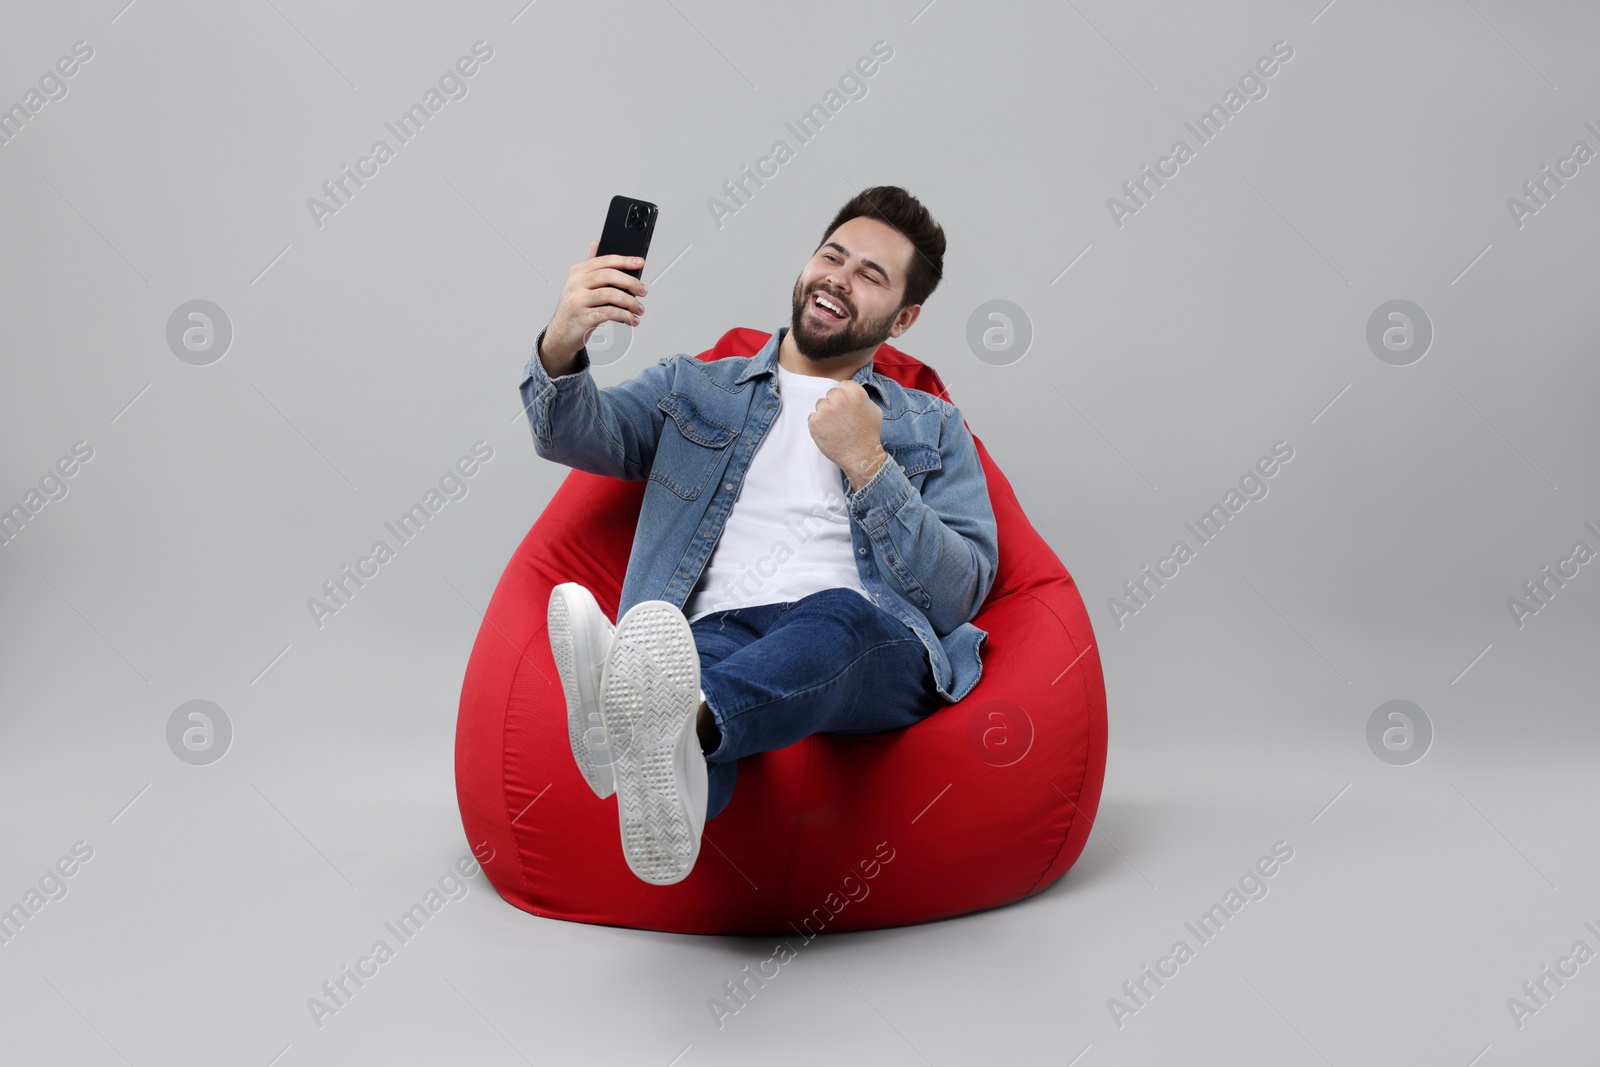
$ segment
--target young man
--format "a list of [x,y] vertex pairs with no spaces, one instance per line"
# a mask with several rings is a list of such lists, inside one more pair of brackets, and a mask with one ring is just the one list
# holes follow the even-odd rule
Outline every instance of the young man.
[[588,590],[572,582],[555,587],[549,605],[549,637],[566,695],[573,759],[599,797],[617,793],[622,844],[629,867],[646,882],[669,885],[686,877],[697,859],[703,826],[732,798],[738,758],[789,745],[817,732],[877,733],[907,726],[964,697],[979,680],[985,632],[970,623],[991,587],[998,562],[996,525],[975,443],[952,403],[872,372],[878,345],[907,331],[941,278],[945,234],[917,199],[896,186],[863,190],[840,210],[793,287],[791,320],[754,357],[701,361],[686,355],[665,358],[619,386],[597,388],[583,345],[601,321],[639,324],[647,286],[621,269],[642,266],[641,258],[595,256],[572,267],[555,315],[538,340],[520,388],[539,456],[582,470],[623,479],[649,478],[613,629]]

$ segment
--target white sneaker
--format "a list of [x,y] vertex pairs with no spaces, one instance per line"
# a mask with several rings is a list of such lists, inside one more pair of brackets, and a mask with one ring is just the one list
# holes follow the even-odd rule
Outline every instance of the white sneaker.
[[629,866],[640,879],[655,884],[673,884],[687,877],[698,858],[708,799],[707,769],[696,731],[700,667],[692,630],[682,612],[668,601],[653,600],[637,604],[619,620],[601,681],[602,713],[610,733],[630,740],[616,752],[614,766],[622,847]]
[[575,763],[589,786],[602,799],[615,793],[613,744],[601,713],[600,690],[604,663],[611,646],[614,629],[590,591],[579,583],[563,583],[552,588],[547,617],[549,640],[566,699],[569,738]]

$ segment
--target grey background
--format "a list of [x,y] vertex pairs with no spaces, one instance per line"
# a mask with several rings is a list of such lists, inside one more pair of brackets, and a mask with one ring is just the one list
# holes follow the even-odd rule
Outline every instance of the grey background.
[[[95,55],[0,153],[6,255],[0,258],[0,504],[9,508],[79,439],[95,454],[10,545],[1,546],[0,907],[14,904],[78,840],[95,854],[0,953],[3,1059],[21,1063],[709,1063],[1346,1064],[1593,1063],[1600,962],[1590,962],[1519,1028],[1506,1001],[1600,923],[1593,704],[1598,568],[1591,563],[1519,630],[1506,601],[1598,525],[1593,291],[1599,162],[1588,165],[1519,229],[1505,203],[1600,121],[1596,9],[1576,2],[1111,4],[819,3],[773,11],[728,3],[211,3],[8,5],[0,38],[0,103],[10,105],[80,39]],[[1111,742],[1102,816],[1079,864],[1028,903],[950,922],[814,941],[721,1030],[705,1002],[775,950],[766,940],[674,936],[540,920],[503,904],[480,875],[320,1030],[305,1004],[468,850],[453,801],[452,732],[462,670],[499,570],[565,473],[535,456],[515,388],[535,335],[617,191],[660,203],[645,321],[602,385],[738,327],[785,324],[791,284],[841,202],[870,183],[905,184],[948,230],[947,276],[902,346],[932,364],[1084,591],[1106,668]],[[495,455],[412,543],[319,630],[305,604],[480,439]],[[1105,604],[1280,439],[1295,458],[1124,627]],[[430,123],[319,230],[305,205],[480,38],[495,54]],[[1120,1028],[1107,1004],[1280,839],[1296,850],[1268,887]],[[1106,204],[1281,39],[1295,56],[1138,214],[1116,227]],[[1368,315],[1393,298],[1423,307],[1435,333],[1425,359],[1392,367],[1366,346]],[[1425,759],[1395,767],[1367,748],[1368,716],[1394,698],[1422,707],[1434,731]],[[221,306],[235,334],[222,360],[193,367],[166,346],[168,316],[196,298]],[[168,717],[197,698],[224,708],[234,735],[222,760],[195,767],[167,748]],[[1024,308],[1034,336],[1023,358],[995,366],[966,346],[968,318],[994,298]],[[808,145],[784,130],[881,39],[895,54]],[[782,137],[796,156],[718,228],[705,202]]]

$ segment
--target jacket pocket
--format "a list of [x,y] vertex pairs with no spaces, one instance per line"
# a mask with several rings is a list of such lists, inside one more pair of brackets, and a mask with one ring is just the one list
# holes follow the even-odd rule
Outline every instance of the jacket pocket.
[[937,448],[926,444],[916,443],[896,444],[885,444],[885,451],[889,454],[891,461],[898,465],[911,483],[919,492],[926,475],[942,468],[941,459]]
[[685,393],[671,392],[661,398],[657,405],[666,415],[649,478],[685,500],[695,500],[714,473],[722,464],[728,444],[738,437],[740,429],[725,425],[710,417]]

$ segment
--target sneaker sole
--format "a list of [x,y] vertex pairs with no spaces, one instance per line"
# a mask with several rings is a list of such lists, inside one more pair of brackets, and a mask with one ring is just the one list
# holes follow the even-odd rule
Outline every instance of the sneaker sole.
[[601,713],[599,669],[607,649],[600,647],[610,622],[601,618],[605,628],[583,624],[587,617],[599,613],[598,606],[587,608],[582,602],[583,594],[558,587],[552,590],[547,619],[550,644],[567,705],[569,738],[575,764],[591,789],[603,800],[615,792],[610,738]]
[[[674,884],[688,876],[698,857],[703,829],[706,768],[694,722],[699,703],[699,658],[690,627],[679,610],[664,601],[648,601],[634,606],[619,622],[612,651],[605,664],[602,685],[602,709],[609,731],[631,738],[631,744],[617,754],[614,764],[622,848],[630,869],[642,880],[654,884]],[[702,810],[694,811],[697,798]]]

